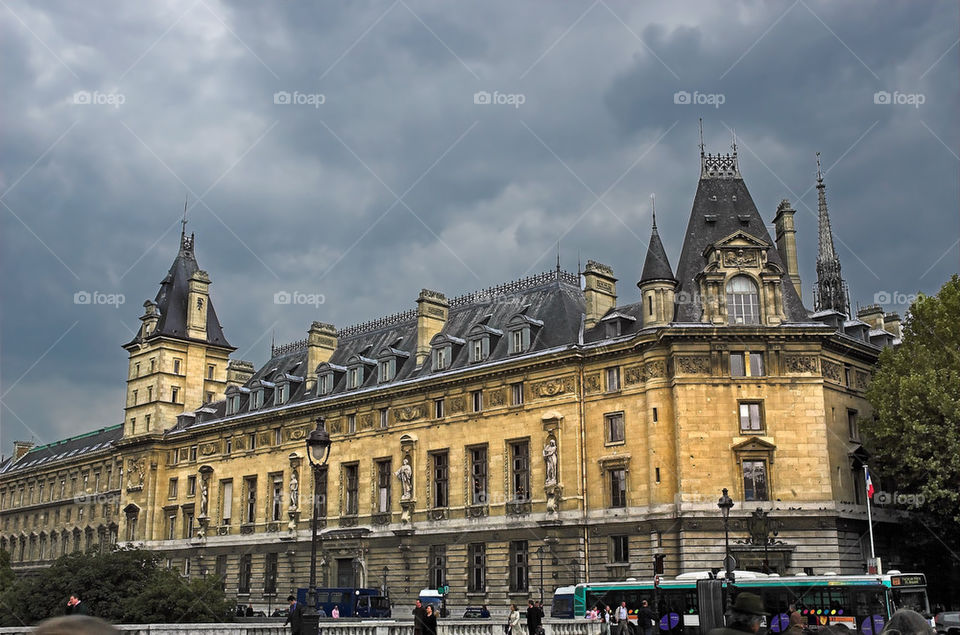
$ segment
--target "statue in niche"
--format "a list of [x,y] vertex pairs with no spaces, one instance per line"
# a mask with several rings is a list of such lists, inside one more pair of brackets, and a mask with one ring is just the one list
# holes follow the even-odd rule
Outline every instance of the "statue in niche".
[[545,486],[557,485],[557,466],[558,460],[556,439],[550,438],[545,446],[543,450],[543,455],[545,463]]
[[401,482],[402,492],[401,500],[409,500],[412,496],[412,468],[410,465],[409,457],[405,456],[402,465],[395,474],[400,481]]
[[298,509],[299,488],[299,484],[296,470],[291,472],[289,489],[290,487],[289,508],[292,509]]

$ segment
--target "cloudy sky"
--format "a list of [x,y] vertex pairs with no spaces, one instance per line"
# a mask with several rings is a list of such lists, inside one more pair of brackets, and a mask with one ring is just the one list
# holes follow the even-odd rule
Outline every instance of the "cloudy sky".
[[[274,333],[278,342],[301,338],[313,319],[344,325],[411,308],[423,286],[456,295],[554,267],[558,240],[564,269],[576,270],[578,255],[614,266],[622,302],[633,302],[649,234],[651,193],[656,193],[658,223],[671,263],[675,266],[699,173],[697,118],[703,117],[706,150],[727,152],[735,128],[743,175],[761,212],[771,224],[778,201],[788,197],[796,208],[804,300],[810,305],[816,253],[815,152],[822,152],[834,233],[853,302],[867,305],[877,298],[899,311],[916,291],[935,292],[958,266],[958,12],[954,3],[837,3],[813,1],[641,3],[609,1],[555,3],[390,1],[327,3],[286,0],[234,3],[211,0],[76,3],[0,0],[0,46],[4,83],[0,104],[0,261],[3,273],[0,294],[0,450],[9,455],[14,438],[44,443],[122,421],[127,342],[137,327],[144,299],[153,297],[176,252],[185,196],[200,265],[211,274],[213,300],[237,356],[262,364]],[[316,304],[275,304],[274,293],[313,294]],[[90,305],[74,302],[82,292],[97,293]]]

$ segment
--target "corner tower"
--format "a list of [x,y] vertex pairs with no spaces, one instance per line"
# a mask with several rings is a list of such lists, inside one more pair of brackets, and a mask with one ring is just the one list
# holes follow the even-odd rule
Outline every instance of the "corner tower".
[[154,300],[145,302],[141,323],[136,337],[122,347],[129,353],[129,362],[123,436],[128,437],[161,432],[175,425],[177,415],[223,397],[227,379],[227,367],[230,353],[235,350],[226,340],[209,295],[210,279],[206,272],[199,269],[194,253],[195,237],[182,231],[178,253]]
[[673,321],[675,308],[675,294],[677,283],[658,232],[654,208],[650,239],[641,278],[637,284],[641,292],[642,300],[642,324],[643,328],[667,325]]

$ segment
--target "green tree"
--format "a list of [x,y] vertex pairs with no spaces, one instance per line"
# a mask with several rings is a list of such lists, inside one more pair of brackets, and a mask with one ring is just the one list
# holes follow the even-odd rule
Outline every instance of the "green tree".
[[187,581],[162,565],[163,554],[139,549],[115,549],[108,552],[75,553],[63,556],[35,576],[19,579],[0,599],[0,625],[11,626],[34,623],[50,617],[64,614],[66,600],[75,592],[89,608],[90,613],[113,623],[209,622],[220,621],[227,612],[228,605],[217,578]]

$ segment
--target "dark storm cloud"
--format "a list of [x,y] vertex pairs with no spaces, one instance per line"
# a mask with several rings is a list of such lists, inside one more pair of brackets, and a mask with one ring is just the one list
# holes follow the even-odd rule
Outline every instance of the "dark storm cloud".
[[[53,439],[121,421],[126,354],[118,347],[133,335],[144,298],[152,298],[176,251],[184,195],[201,266],[211,273],[213,298],[228,338],[245,358],[263,362],[274,333],[279,341],[300,338],[314,318],[345,325],[411,307],[421,286],[453,295],[552,267],[559,239],[565,267],[574,269],[578,252],[614,266],[623,302],[632,302],[649,232],[649,194],[656,191],[659,225],[670,260],[675,266],[697,179],[697,117],[703,117],[708,151],[726,151],[735,127],[745,179],[760,210],[770,222],[779,199],[790,198],[796,208],[806,303],[814,277],[816,204],[814,152],[822,151],[832,220],[853,301],[935,290],[957,266],[957,16],[950,5],[862,5],[857,15],[831,3],[615,3],[555,4],[395,2],[391,3],[220,3],[206,1],[145,4],[9,3],[0,8],[0,56],[5,61],[0,176],[3,277],[0,442],[7,453],[14,438]],[[272,294],[282,290],[323,294],[320,307],[275,305]],[[74,304],[74,294],[84,291],[124,295],[121,306]],[[877,91],[924,95],[923,106],[874,104]],[[522,106],[474,104],[477,91],[522,96]],[[677,91],[724,96],[721,106],[674,103]],[[276,93],[300,97],[302,104],[276,104]],[[82,91],[102,104],[72,103]]]

